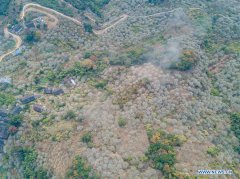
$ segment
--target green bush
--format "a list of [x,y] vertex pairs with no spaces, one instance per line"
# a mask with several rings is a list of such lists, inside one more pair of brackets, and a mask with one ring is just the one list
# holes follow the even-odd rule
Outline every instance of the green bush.
[[219,93],[218,89],[214,88],[212,88],[210,94],[213,96],[220,96],[220,91]]
[[83,62],[78,62],[76,63],[71,67],[67,69],[59,69],[55,71],[51,71],[47,72],[45,77],[49,82],[54,83],[60,83],[63,79],[68,77],[75,76],[91,78],[96,78],[107,66],[108,65],[104,62],[100,60],[99,60],[96,62],[94,62],[90,60],[86,60]]
[[12,116],[10,119],[9,124],[16,127],[20,127],[23,121],[23,116],[21,115],[15,115],[17,116]]
[[[230,115],[231,123],[231,129],[234,133],[237,138],[238,138],[238,139],[240,143],[240,113],[233,113]],[[236,149],[235,150],[240,154],[240,147],[238,146],[234,148]]]
[[150,143],[150,145],[147,152],[146,151],[146,155],[148,158],[152,163],[154,168],[162,171],[163,175],[167,178],[175,178],[176,176],[176,170],[174,166],[176,162],[176,153],[174,147],[181,146],[182,142],[180,138],[174,135],[168,134],[160,130],[158,130],[155,132],[151,129],[150,128],[147,132]]
[[91,167],[79,156],[77,156],[74,160],[72,165],[69,170],[66,177],[68,179],[97,179],[99,178],[93,170],[92,167]]
[[94,85],[97,89],[105,89],[108,83],[108,81],[106,80],[101,80],[98,82]]
[[93,31],[92,25],[88,23],[84,23],[84,30],[87,32],[92,33]]
[[63,13],[69,16],[73,16],[73,13],[71,9],[66,6],[66,3],[62,2],[61,4],[58,0],[33,0],[33,2],[35,2],[46,7],[48,7]]
[[96,14],[100,16],[101,16],[101,14],[100,9],[104,7],[104,6],[110,2],[110,0],[64,0],[67,2],[73,5],[73,6],[81,11],[88,9],[89,9]]
[[142,64],[143,63],[146,61],[146,58],[144,57],[145,49],[141,47],[137,46],[133,47],[131,47],[124,52],[119,55],[117,55],[114,57],[110,59],[110,65],[120,65],[129,67],[129,66]]
[[196,62],[196,56],[192,50],[184,50],[183,53],[179,59],[179,61],[175,62],[174,62],[170,65],[170,69],[176,69],[174,70],[184,71],[191,70],[195,64]]
[[88,143],[92,143],[92,134],[89,132],[86,133],[82,136],[81,141],[88,144]]
[[77,118],[76,117],[76,115],[74,111],[68,111],[66,115],[64,117],[65,120],[69,120]]
[[217,147],[209,147],[207,150],[207,154],[211,155],[213,157],[219,156],[218,155],[220,151]]
[[0,15],[7,15],[8,8],[11,1],[12,0],[0,0]]
[[41,35],[40,32],[34,31],[28,31],[25,37],[25,41],[29,43],[37,42],[41,39]]
[[13,154],[16,155],[21,165],[23,173],[23,177],[26,179],[30,179],[34,178],[39,179],[45,179],[51,177],[51,174],[46,170],[42,168],[37,168],[37,162],[36,164],[37,159],[37,155],[36,151],[32,148],[28,147],[14,147],[12,151]]
[[127,123],[125,119],[121,117],[120,116],[118,120],[118,124],[120,127],[124,127]]
[[4,93],[0,93],[0,106],[5,105],[13,105],[16,101],[14,96],[10,94]]

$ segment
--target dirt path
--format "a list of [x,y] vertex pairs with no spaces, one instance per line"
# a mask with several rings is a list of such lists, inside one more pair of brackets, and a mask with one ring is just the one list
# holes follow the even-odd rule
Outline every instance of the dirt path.
[[[63,14],[57,11],[50,8],[45,7],[38,4],[30,3],[29,3],[24,6],[22,11],[20,15],[20,19],[23,20],[27,12],[33,11],[38,12],[45,14],[51,18],[54,19],[54,24],[57,24],[59,21],[59,19],[51,13],[53,13],[69,20],[77,24],[78,25],[82,25],[82,23],[78,20]],[[180,8],[177,8],[169,11],[157,13],[151,15],[137,16],[130,16],[126,14],[121,15],[118,20],[114,22],[108,26],[100,30],[93,30],[94,34],[97,35],[101,35],[105,33],[110,29],[115,27],[116,26],[120,23],[124,21],[128,18],[142,18],[153,17],[161,15],[168,13],[171,13],[175,11]],[[4,33],[7,35],[11,35],[14,39],[16,42],[15,48],[9,52],[1,56],[0,57],[0,61],[1,61],[7,56],[11,54],[20,47],[22,43],[22,39],[18,36],[9,32],[7,28],[8,27],[4,28]]]
[[96,30],[92,31],[97,35],[100,35],[106,32],[110,29],[116,26],[117,25],[121,22],[126,20],[129,16],[126,14],[122,14],[124,15],[120,16],[119,20],[118,20],[112,24],[105,28],[101,30]]
[[150,15],[136,16],[130,16],[128,17],[137,18],[146,18],[153,17],[166,14],[169,13],[171,13],[181,8],[176,8],[168,11],[152,14]]
[[9,55],[10,55],[14,52],[20,47],[22,43],[22,39],[17,35],[13,34],[14,33],[9,32],[7,27],[5,27],[4,30],[4,34],[7,36],[12,36],[13,38],[16,43],[14,49],[13,49],[5,54],[4,53],[1,57],[0,55],[0,62],[6,57]]
[[71,17],[65,15],[57,11],[50,8],[45,7],[38,4],[30,3],[29,3],[24,6],[22,11],[20,15],[20,19],[22,20],[25,16],[29,8],[35,9],[40,11],[44,13],[44,14],[51,15],[50,12],[51,12],[58,15],[63,17],[79,25],[82,25],[82,23],[78,20]]
[[27,12],[38,12],[44,14],[45,14],[49,17],[54,20],[53,26],[57,25],[57,24],[59,21],[57,17],[49,13],[47,13],[47,12],[33,7],[29,7],[25,13],[24,14],[25,16]]

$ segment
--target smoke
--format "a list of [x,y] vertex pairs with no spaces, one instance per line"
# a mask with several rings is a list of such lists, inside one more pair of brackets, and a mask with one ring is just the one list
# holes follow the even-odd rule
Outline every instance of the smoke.
[[179,56],[180,56],[182,52],[182,48],[179,39],[169,39],[167,43],[163,45],[159,45],[155,46],[146,54],[145,53],[145,58],[150,62],[154,63],[154,64],[159,66],[163,68],[168,68],[173,62],[177,62],[179,60]]

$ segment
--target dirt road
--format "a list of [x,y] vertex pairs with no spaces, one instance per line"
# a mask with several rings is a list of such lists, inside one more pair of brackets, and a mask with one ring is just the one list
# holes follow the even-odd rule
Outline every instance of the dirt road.
[[[33,11],[38,12],[45,14],[51,18],[54,19],[54,24],[57,24],[59,21],[59,19],[51,13],[53,13],[69,20],[77,24],[78,25],[82,25],[82,23],[78,20],[63,14],[57,11],[50,8],[45,7],[38,4],[30,3],[29,3],[24,6],[22,11],[20,15],[20,19],[23,20],[27,12]],[[97,35],[101,35],[105,33],[110,29],[114,27],[120,23],[124,21],[128,18],[140,18],[153,17],[164,14],[173,12],[180,8],[177,8],[169,11],[157,13],[151,15],[139,16],[130,16],[126,14],[121,15],[118,20],[114,22],[106,27],[100,30],[93,30],[94,34]],[[6,26],[4,29],[4,32],[7,37],[9,35],[13,37],[16,43],[15,48],[12,50],[1,56],[0,57],[0,61],[1,61],[7,56],[11,54],[20,47],[22,43],[22,39],[18,36],[9,32]]]
[[9,55],[10,55],[14,52],[20,47],[22,43],[22,39],[17,35],[13,34],[14,33],[9,32],[7,27],[4,27],[4,34],[7,36],[12,36],[14,40],[16,43],[14,48],[10,51],[6,53],[1,56],[0,57],[0,62],[6,57]]
[[78,20],[71,17],[65,15],[57,11],[50,8],[45,7],[38,4],[30,3],[29,3],[24,6],[22,11],[20,15],[20,19],[22,20],[25,16],[29,8],[35,9],[42,12],[43,13],[48,15],[52,15],[49,13],[51,12],[55,14],[63,17],[79,25],[82,25],[82,23]]
[[121,22],[126,20],[128,17],[128,15],[126,14],[122,14],[124,15],[120,16],[119,20],[118,20],[107,27],[101,30],[96,30],[92,31],[95,33],[93,34],[100,35],[106,32],[110,29],[117,25]]

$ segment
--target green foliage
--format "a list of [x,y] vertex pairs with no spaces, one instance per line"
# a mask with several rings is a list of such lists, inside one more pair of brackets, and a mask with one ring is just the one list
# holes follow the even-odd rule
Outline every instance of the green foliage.
[[1,167],[0,168],[0,178],[3,179],[8,179],[7,174],[7,170]]
[[148,0],[148,2],[156,5],[157,4],[158,4],[162,3],[167,0]]
[[77,118],[76,117],[76,115],[74,111],[68,111],[66,115],[64,117],[65,120],[69,120]]
[[88,132],[84,134],[81,139],[82,142],[87,143],[87,144],[92,142],[92,134],[89,132]]
[[99,178],[93,170],[92,167],[91,167],[79,156],[77,156],[74,160],[72,165],[69,170],[66,177],[68,179],[95,179]]
[[84,59],[90,58],[93,54],[93,52],[85,52],[84,55]]
[[16,101],[14,96],[10,94],[6,93],[1,93],[0,91],[0,106],[5,105],[11,105],[15,103]]
[[94,86],[98,89],[105,89],[108,83],[108,81],[106,80],[101,80],[97,82]]
[[172,178],[176,177],[176,170],[174,166],[176,162],[176,153],[174,147],[179,146],[184,142],[179,138],[180,137],[174,135],[168,134],[160,130],[159,130],[155,132],[151,129],[150,128],[147,132],[149,137],[150,145],[146,154],[146,155],[151,162],[152,160],[153,166],[153,167],[157,169],[162,171],[163,175],[167,178]]
[[110,60],[110,65],[116,65],[129,66],[141,64],[145,62],[147,60],[144,57],[145,49],[141,47],[135,46],[137,47],[132,47],[128,49],[125,50],[125,52],[121,53]]
[[123,117],[119,117],[118,121],[118,125],[121,127],[124,127],[127,123],[127,122]]
[[20,127],[23,121],[23,116],[21,115],[15,115],[17,116],[12,116],[10,119],[9,124],[16,127]]
[[10,0],[0,0],[0,15],[7,15],[7,11],[10,3],[12,1]]
[[34,31],[28,31],[25,37],[25,41],[29,43],[37,42],[41,39],[41,35],[40,32]]
[[37,154],[35,150],[33,148],[27,147],[15,147],[12,151],[13,154],[17,156],[18,159],[21,164],[22,169],[23,173],[23,177],[26,179],[30,179],[34,178],[39,179],[45,179],[50,177],[50,175],[48,171],[42,168],[37,168],[36,162],[37,158]]
[[64,0],[67,2],[71,4],[76,8],[81,11],[85,10],[89,8],[91,11],[100,16],[101,16],[101,14],[100,9],[104,7],[104,6],[110,2],[110,0]]
[[93,28],[91,24],[87,23],[84,23],[84,30],[87,32],[92,33],[93,32]]
[[48,7],[63,13],[69,16],[73,16],[73,13],[71,9],[67,7],[66,3],[62,2],[61,4],[58,0],[33,0],[33,2],[35,2],[46,7]]
[[170,69],[176,69],[174,70],[184,71],[191,70],[195,64],[196,62],[196,57],[193,51],[189,50],[185,50],[181,56],[180,59],[180,61],[174,62],[170,65]]
[[218,155],[220,151],[217,147],[209,147],[207,150],[207,154],[211,155],[213,157],[219,156]]
[[[238,139],[240,143],[240,113],[233,113],[230,115],[231,123],[231,129],[234,133],[237,138],[238,138]],[[240,147],[238,146],[234,149],[240,154]]]
[[212,88],[210,94],[213,96],[220,96],[220,91],[219,93],[218,89],[214,88]]
[[96,62],[92,62],[91,60],[87,60],[87,62],[78,62],[74,64],[71,68],[67,69],[58,69],[57,71],[53,72],[54,71],[49,71],[46,76],[47,79],[51,82],[60,83],[64,78],[74,76],[78,76],[82,77],[84,76],[88,78],[95,77],[97,77],[99,73],[103,71],[106,68],[107,64],[100,60],[99,60]]

